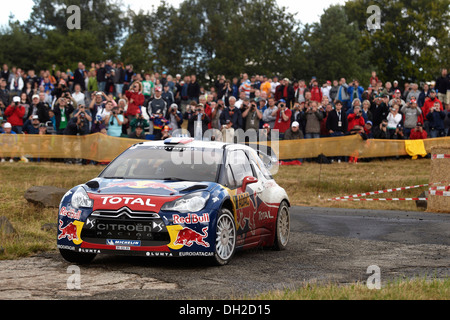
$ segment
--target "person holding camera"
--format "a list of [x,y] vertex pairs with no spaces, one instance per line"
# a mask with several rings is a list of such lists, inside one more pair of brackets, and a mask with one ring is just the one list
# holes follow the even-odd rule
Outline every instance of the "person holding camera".
[[107,130],[108,136],[119,137],[121,137],[122,133],[122,127],[124,120],[124,114],[123,110],[119,110],[119,107],[114,107],[111,112],[110,114],[106,115],[105,119],[105,123],[106,123],[108,128]]
[[388,120],[387,119],[383,119],[379,126],[374,128],[374,132],[373,133],[374,139],[389,139],[390,136],[388,131],[387,128],[388,124]]
[[4,115],[12,126],[12,130],[18,134],[22,133],[23,124],[23,119],[25,115],[26,111],[25,107],[24,106],[20,104],[20,97],[16,96],[13,99],[13,103],[5,109]]
[[242,129],[243,127],[243,122],[242,113],[240,109],[239,109],[235,106],[236,100],[237,99],[233,96],[232,95],[229,99],[230,106],[223,110],[223,111],[220,116],[220,121],[221,129],[224,129],[224,127],[228,127],[225,129],[229,129],[232,128],[236,130],[237,129]]
[[188,120],[190,125],[188,126],[190,130],[191,137],[202,138],[204,134],[208,129],[208,124],[210,123],[210,119],[205,112],[203,104],[198,104],[189,120]]
[[75,109],[72,104],[68,102],[68,98],[64,97],[60,97],[55,104],[53,111],[55,115],[55,122],[57,134],[60,135],[64,134],[64,130],[65,130],[69,122],[71,114],[73,113]]
[[284,136],[284,133],[290,128],[291,122],[292,111],[286,106],[286,101],[283,99],[281,99],[278,104],[278,109],[272,112],[272,117],[276,117],[274,127],[274,129],[279,131],[280,137],[281,140]]
[[399,110],[399,105],[395,104],[390,108],[390,112],[387,117],[388,123],[387,129],[388,129],[389,138],[392,138],[395,133],[398,126],[401,123],[402,119],[402,115],[398,112]]
[[429,128],[429,134],[430,138],[434,138],[443,137],[445,134],[444,120],[446,116],[445,112],[441,110],[441,105],[437,100],[432,108],[430,108],[429,112],[426,117],[429,123],[428,122]]
[[365,126],[365,120],[364,120],[361,108],[359,105],[354,105],[353,108],[353,113],[349,114],[347,118],[348,122],[348,131],[350,131],[356,126],[358,126],[362,128]]
[[178,110],[178,105],[174,103],[170,105],[170,107],[166,117],[168,119],[172,129],[171,132],[173,132],[173,130],[181,129],[183,121],[183,117],[182,113]]
[[256,131],[258,131],[260,127],[260,119],[261,121],[263,115],[262,114],[258,107],[256,102],[252,99],[249,106],[242,112],[242,118],[245,119],[245,128],[246,130],[253,129]]
[[407,105],[401,108],[401,112],[404,116],[404,128],[405,136],[409,138],[411,131],[416,125],[418,121],[418,118],[422,115],[422,111],[421,110],[418,106],[417,104],[417,100],[414,98],[409,101],[411,102],[407,104]]
[[[309,139],[320,138],[320,134],[321,122],[323,118],[323,113],[318,110],[318,103],[315,101],[310,101],[304,113],[302,113],[301,118],[305,123],[305,139]],[[341,117],[345,118],[345,114],[342,114]]]
[[140,106],[142,106],[143,105],[145,100],[144,96],[142,92],[143,88],[141,83],[136,81],[130,87],[130,89],[125,92],[125,95],[128,100],[128,103],[127,116],[130,122],[134,119],[136,118],[136,116],[140,110]]
[[415,128],[411,130],[411,132],[409,138],[411,140],[423,140],[428,138],[428,134],[427,133],[423,128],[423,126],[421,122],[418,122]]

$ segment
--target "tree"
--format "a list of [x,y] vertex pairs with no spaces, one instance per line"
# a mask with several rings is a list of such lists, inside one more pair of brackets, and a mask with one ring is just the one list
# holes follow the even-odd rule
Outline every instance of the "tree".
[[450,19],[450,0],[429,1],[425,0],[400,0],[394,1],[380,0],[376,3],[381,11],[381,30],[369,31],[366,25],[366,21],[369,16],[366,12],[367,8],[374,1],[364,0],[353,0],[346,2],[345,7],[349,20],[357,24],[361,34],[361,48],[370,52],[369,59],[383,81],[396,79],[400,81],[415,81],[425,79],[431,80],[437,76],[441,67],[448,66],[450,62],[450,35],[450,28],[448,23]]

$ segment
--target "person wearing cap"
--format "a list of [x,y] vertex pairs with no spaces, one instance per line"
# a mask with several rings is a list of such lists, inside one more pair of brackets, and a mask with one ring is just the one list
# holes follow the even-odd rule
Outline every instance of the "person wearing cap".
[[436,102],[438,102],[440,106],[440,110],[443,111],[444,109],[441,101],[437,98],[436,91],[433,89],[431,89],[429,95],[429,97],[425,99],[425,102],[423,107],[422,108],[423,115],[425,119],[430,111],[434,106]]
[[163,129],[161,133],[161,140],[165,140],[172,137],[172,136],[170,132],[171,131],[170,127],[166,125]]
[[22,133],[23,121],[26,111],[24,106],[20,104],[20,97],[16,96],[13,99],[13,103],[5,109],[4,115],[12,126],[12,130],[17,133],[20,134]]
[[284,140],[289,140],[304,139],[304,136],[302,130],[300,130],[300,126],[299,122],[295,121],[294,121],[289,129],[287,129],[284,135]]
[[25,122],[23,127],[23,131],[28,134],[39,134],[39,128],[40,124],[39,117],[38,115],[35,115],[31,117],[31,120],[29,119]]
[[418,107],[417,102],[417,100],[413,97],[407,105],[402,107],[400,111],[404,116],[404,132],[406,137],[409,137],[412,129],[416,126],[417,123],[419,118],[422,114],[422,110]]
[[420,140],[427,139],[428,136],[426,131],[423,128],[423,126],[421,122],[418,122],[415,127],[416,128],[412,129],[409,137],[410,140]]
[[138,123],[136,127],[135,128],[134,132],[131,133],[128,137],[131,139],[136,139],[145,140],[146,138],[146,136],[144,130],[144,126],[142,123]]
[[[14,133],[11,123],[7,122],[0,127],[0,134],[9,135],[7,136],[2,138],[2,140],[3,148],[10,149],[17,149],[17,136],[15,131]],[[4,162],[8,161],[12,163],[15,160],[12,158],[5,158],[1,157],[2,153],[1,154],[2,148],[0,148],[0,162]]]
[[48,110],[46,106],[43,102],[40,101],[40,96],[36,94],[32,96],[32,102],[28,110],[27,119],[31,120],[33,116],[37,115],[41,123],[45,123],[49,121],[50,119],[48,114]]
[[366,122],[364,126],[364,131],[368,138],[369,139],[373,139],[373,134],[372,130],[373,126],[372,120],[371,122],[370,120]]

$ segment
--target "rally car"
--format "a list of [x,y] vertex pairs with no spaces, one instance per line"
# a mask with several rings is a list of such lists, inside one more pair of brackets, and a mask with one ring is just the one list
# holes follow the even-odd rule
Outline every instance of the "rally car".
[[57,245],[63,258],[72,263],[89,263],[99,253],[169,257],[197,256],[206,257],[218,265],[225,265],[231,260],[236,250],[262,246],[282,250],[288,245],[290,230],[289,199],[284,189],[275,182],[260,152],[246,145],[198,141],[188,138],[173,138],[163,141],[145,142],[134,145],[120,155],[103,170],[98,177],[82,185],[76,186],[65,194],[59,206]]

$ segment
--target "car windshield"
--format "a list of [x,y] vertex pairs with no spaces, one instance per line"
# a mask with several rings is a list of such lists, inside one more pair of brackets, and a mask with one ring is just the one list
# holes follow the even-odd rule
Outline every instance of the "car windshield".
[[204,181],[215,182],[217,178],[217,174],[223,157],[223,149],[210,149],[183,147],[151,146],[141,146],[143,145],[130,148],[112,162],[100,175],[100,177],[110,179],[134,179],[157,180],[182,181]]

